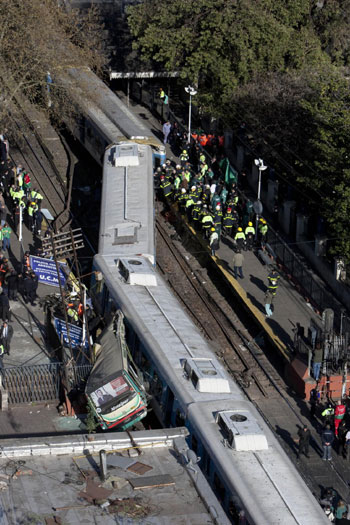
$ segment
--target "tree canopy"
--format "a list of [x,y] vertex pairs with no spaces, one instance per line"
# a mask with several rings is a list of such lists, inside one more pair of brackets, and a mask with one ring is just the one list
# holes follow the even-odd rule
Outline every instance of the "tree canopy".
[[350,262],[350,243],[348,239],[350,203],[350,169],[348,142],[350,127],[349,107],[350,102],[348,72],[350,64],[350,0],[173,0],[167,3],[160,0],[145,0],[129,9],[128,21],[135,40],[134,45],[144,59],[159,67],[179,71],[184,81],[194,83],[198,88],[197,102],[204,111],[221,118],[232,128],[244,120],[249,126],[266,161],[276,166],[276,172],[286,170],[285,178],[307,197],[311,213],[320,213],[326,219],[330,236],[334,237],[333,252],[344,254]]
[[[77,67],[88,66],[98,70],[104,65],[104,57],[101,49],[102,37],[101,27],[98,23],[96,9],[90,10],[86,18],[82,20],[75,11],[66,12],[56,0],[0,0],[0,18],[1,22],[0,41],[0,76],[1,86],[0,125],[8,127],[8,120],[12,102],[16,94],[23,93],[31,100],[45,107],[48,103],[45,97],[46,91],[47,72],[49,71],[53,79],[56,72],[68,67]],[[60,97],[60,102],[54,106],[60,111],[64,112],[64,98],[60,90],[53,90],[52,95]]]

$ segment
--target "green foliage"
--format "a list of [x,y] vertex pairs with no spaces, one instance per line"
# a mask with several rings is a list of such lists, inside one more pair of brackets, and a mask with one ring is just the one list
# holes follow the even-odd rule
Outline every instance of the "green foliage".
[[312,0],[199,0],[145,0],[129,8],[128,23],[135,39],[134,46],[143,58],[155,66],[170,70],[179,70],[183,80],[199,86],[196,100],[203,110],[224,120],[228,126],[233,127],[244,120],[253,131],[255,142],[264,158],[281,173],[289,184],[296,188],[306,206],[312,206],[311,213],[320,214],[327,220],[328,231],[334,240],[332,247],[333,253],[342,253],[350,262],[350,242],[348,238],[350,210],[350,163],[349,159],[350,113],[350,94],[347,68],[350,64],[350,0],[324,0],[323,5]]
[[98,425],[94,412],[89,402],[87,405],[87,411],[86,426],[88,434],[89,434],[93,433],[96,429]]
[[184,79],[196,83],[200,86],[199,101],[212,109],[218,108],[229,101],[234,93],[237,85],[246,83],[257,76],[274,71],[286,71],[303,67],[306,63],[311,66],[322,60],[321,46],[309,17],[309,0],[262,0],[258,2],[251,0],[178,0],[170,2],[164,2],[160,0],[149,0],[130,8],[128,21],[135,40],[135,46],[141,53],[144,58],[159,63],[168,70],[179,70]]

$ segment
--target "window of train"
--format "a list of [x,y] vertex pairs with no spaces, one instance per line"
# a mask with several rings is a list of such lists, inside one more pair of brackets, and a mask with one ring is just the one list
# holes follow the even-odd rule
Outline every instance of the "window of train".
[[151,391],[153,395],[157,400],[159,402],[161,401],[163,390],[163,386],[162,382],[157,373],[158,372],[154,372],[152,381],[151,386]]
[[215,471],[214,476],[214,480],[213,485],[214,491],[216,494],[220,502],[224,502],[226,495],[226,490],[221,480]]
[[192,433],[192,437],[191,446],[192,449],[197,455],[198,451],[198,441],[194,433]]
[[201,459],[201,465],[202,469],[207,477],[209,478],[210,472],[210,463],[211,465],[210,457],[207,452],[205,448],[204,447],[202,452]]

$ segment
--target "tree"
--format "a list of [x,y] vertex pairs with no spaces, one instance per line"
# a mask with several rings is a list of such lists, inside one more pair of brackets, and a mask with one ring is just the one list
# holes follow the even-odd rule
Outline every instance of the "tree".
[[[47,107],[48,71],[54,80],[56,72],[63,70],[68,67],[77,67],[88,66],[100,71],[105,62],[102,47],[103,40],[101,28],[97,20],[97,11],[94,7],[82,21],[78,16],[78,12],[73,11],[67,12],[59,6],[57,0],[0,0],[0,18],[1,22],[0,41],[0,78],[1,84],[0,127],[13,128],[9,123],[9,115],[13,107],[13,101],[18,94],[24,94],[32,102],[39,104],[43,107]],[[64,97],[62,89],[51,89],[51,97],[58,97],[60,101],[55,107],[63,113],[68,97]],[[54,81],[51,88],[55,86]]]
[[324,60],[320,43],[309,15],[310,4],[309,0],[223,0],[176,0],[167,3],[160,0],[148,0],[129,8],[128,22],[135,39],[135,45],[145,59],[152,60],[169,70],[179,70],[185,81],[196,82],[199,86],[198,99],[205,109],[212,112],[222,111],[224,106],[231,101],[237,87],[269,72],[299,70],[307,65],[311,66]]

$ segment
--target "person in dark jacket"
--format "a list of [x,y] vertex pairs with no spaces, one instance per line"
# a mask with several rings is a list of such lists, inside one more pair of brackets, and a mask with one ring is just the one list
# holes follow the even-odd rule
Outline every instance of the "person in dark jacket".
[[321,459],[326,460],[331,460],[332,458],[332,446],[334,439],[334,433],[331,429],[330,425],[328,424],[327,424],[321,435],[322,444],[324,452],[323,458]]
[[11,269],[10,274],[7,278],[8,294],[9,299],[12,300],[17,301],[18,283],[18,276],[14,269]]
[[10,345],[13,334],[13,328],[6,322],[4,322],[0,329],[0,344],[3,345],[4,352],[8,355],[10,355]]
[[23,293],[24,300],[26,304],[30,302],[32,306],[36,306],[35,300],[36,296],[36,292],[38,285],[38,279],[34,272],[32,272],[24,279],[23,283],[23,287],[24,295]]
[[302,452],[307,458],[311,457],[309,455],[309,446],[311,434],[309,429],[308,428],[305,424],[303,428],[299,428],[298,433],[299,443],[299,447],[297,455],[298,460],[299,459]]
[[11,321],[11,316],[9,300],[7,296],[3,293],[1,293],[0,298],[0,317],[3,321],[7,321],[7,320]]

